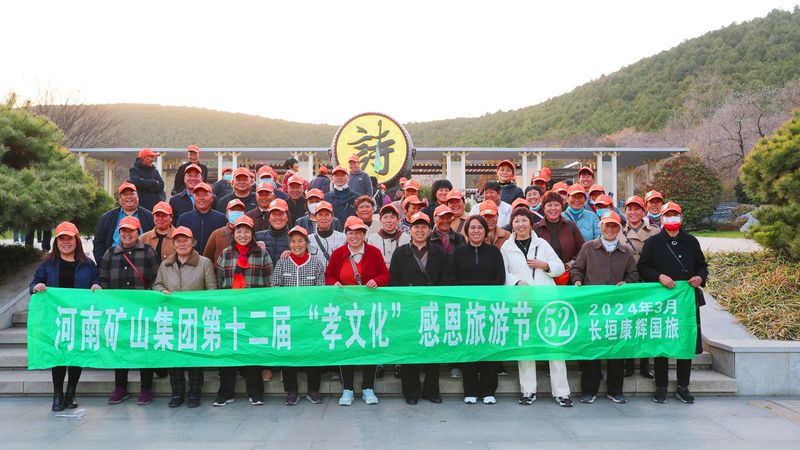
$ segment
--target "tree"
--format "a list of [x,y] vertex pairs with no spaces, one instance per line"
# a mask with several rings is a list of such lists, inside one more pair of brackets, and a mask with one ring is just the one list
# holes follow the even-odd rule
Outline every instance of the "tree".
[[113,114],[109,114],[107,110],[100,105],[88,105],[80,102],[78,93],[62,95],[55,89],[48,87],[39,93],[38,99],[30,106],[31,111],[39,115],[45,116],[57,125],[65,133],[65,140],[64,145],[70,148],[94,148],[114,145],[119,137],[119,119]]
[[681,205],[683,212],[683,222],[685,227],[694,228],[704,219],[711,215],[719,201],[721,193],[721,183],[703,163],[700,159],[694,156],[679,156],[666,161],[659,172],[655,176],[654,182],[646,187],[646,190],[656,190],[662,193],[668,201],[674,201]]
[[760,223],[754,227],[751,233],[755,240],[765,246],[774,249],[795,259],[800,259],[800,111],[794,113],[792,118],[770,136],[761,140],[747,157],[741,171],[741,181],[748,196],[762,206],[755,212],[755,216]]
[[76,157],[60,145],[64,140],[63,132],[51,121],[32,112],[29,107],[16,108],[16,97],[11,93],[5,103],[0,105],[0,230],[16,229],[48,228],[58,221],[69,220],[85,230],[93,229],[100,215],[112,206],[113,201],[80,166]]

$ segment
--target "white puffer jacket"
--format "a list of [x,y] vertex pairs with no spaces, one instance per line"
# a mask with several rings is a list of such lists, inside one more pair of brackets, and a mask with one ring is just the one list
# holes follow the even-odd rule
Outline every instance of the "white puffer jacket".
[[[506,272],[505,285],[514,285],[521,280],[529,285],[555,285],[553,278],[561,275],[566,271],[563,263],[547,241],[539,237],[531,230],[531,244],[526,256],[515,243],[516,233],[512,233],[511,237],[502,245],[501,250],[504,261]],[[550,269],[549,273],[539,269],[532,270],[527,264],[527,259],[536,259],[548,262]]]

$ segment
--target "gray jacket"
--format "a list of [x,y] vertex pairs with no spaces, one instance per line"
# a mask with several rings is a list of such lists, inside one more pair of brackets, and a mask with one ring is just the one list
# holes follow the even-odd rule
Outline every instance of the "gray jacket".
[[180,266],[177,261],[177,253],[173,253],[162,262],[153,285],[152,289],[160,292],[166,290],[173,292],[195,291],[202,290],[212,290],[217,289],[217,281],[213,263],[209,259],[202,256],[194,249],[185,263]]

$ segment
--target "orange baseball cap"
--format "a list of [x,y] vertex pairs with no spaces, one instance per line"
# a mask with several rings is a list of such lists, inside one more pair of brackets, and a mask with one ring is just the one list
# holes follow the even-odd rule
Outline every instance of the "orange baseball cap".
[[185,226],[180,226],[173,230],[172,236],[173,240],[176,236],[181,235],[183,235],[189,237],[189,238],[193,238],[193,234],[190,228],[189,228]]
[[453,212],[448,206],[444,205],[440,205],[435,208],[434,213],[434,217],[440,217],[447,214],[454,214]]
[[405,211],[407,205],[412,204],[424,205],[424,202],[421,200],[415,195],[412,195],[407,197],[403,200],[402,205],[402,206]]
[[335,174],[338,172],[342,172],[346,174],[348,173],[348,170],[342,166],[341,165],[337,165],[332,171],[332,172],[330,173]]
[[660,199],[664,202],[664,196],[660,192],[653,190],[649,191],[645,194],[645,203],[649,202],[654,199]]
[[595,201],[595,205],[604,205],[611,206],[613,205],[613,201],[610,196],[606,195],[607,194],[603,194],[596,197]]
[[197,172],[202,174],[202,170],[200,166],[196,164],[192,163],[193,164],[189,164],[184,170],[184,174],[185,173],[191,170],[196,170]]
[[616,212],[612,211],[606,211],[600,218],[600,225],[608,223],[615,223],[621,226],[622,222],[620,216]]
[[159,153],[154,152],[150,149],[149,148],[145,148],[141,150],[140,150],[137,157],[141,158],[147,156],[159,156]]
[[234,198],[227,203],[226,209],[229,210],[235,207],[240,207],[243,209],[245,208],[245,204],[239,199],[238,198]]
[[449,191],[446,197],[446,202],[448,202],[453,199],[455,199],[463,201],[464,199],[463,193],[459,190],[453,190]]
[[119,223],[117,229],[120,230],[124,228],[128,229],[132,229],[141,230],[141,225],[139,219],[133,216],[125,216]]
[[594,192],[598,192],[605,193],[605,190],[603,186],[598,184],[592,184],[590,188],[587,193],[590,194]]
[[541,171],[536,171],[538,172],[535,172],[531,179],[531,182],[534,183],[537,181],[540,181],[545,183],[549,180],[547,176]]
[[350,230],[354,230],[361,229],[367,232],[368,228],[361,219],[355,216],[349,216],[345,222],[344,227],[345,231]]
[[480,204],[479,209],[479,214],[482,216],[488,215],[492,215],[497,216],[498,214],[498,207],[493,201],[489,200],[485,200]]
[[667,202],[662,206],[661,210],[661,214],[663,215],[670,211],[673,211],[679,213],[677,214],[682,214],[682,208],[678,203],[674,202]]
[[287,202],[285,200],[277,198],[271,201],[268,208],[268,212],[270,212],[270,213],[275,210],[286,212],[289,210]]
[[155,205],[153,209],[153,214],[158,213],[156,212],[170,215],[174,214],[172,208],[167,202],[161,201]]
[[578,195],[579,194],[585,196],[587,195],[583,187],[578,184],[572,184],[574,185],[569,186],[568,191],[567,189],[568,196]]
[[55,231],[55,239],[62,235],[70,235],[76,237],[74,238],[79,238],[79,233],[78,228],[74,224],[70,222],[65,221],[58,224]]
[[426,224],[430,225],[430,219],[428,215],[424,213],[420,212],[416,212],[418,213],[413,214],[411,218],[410,223],[412,225],[416,224],[418,222],[423,222]]
[[501,166],[506,165],[510,167],[513,173],[515,170],[515,165],[512,161],[508,160],[503,160],[499,162],[496,167],[497,168],[499,169]]
[[579,177],[583,172],[587,172],[594,177],[594,171],[591,167],[587,166],[584,166],[579,169],[578,173]]
[[274,187],[271,183],[267,182],[263,182],[257,187],[256,192],[259,193],[257,192],[267,191],[271,193],[274,193]]
[[567,193],[568,193],[568,185],[564,182],[558,182],[554,184],[552,189],[557,192],[562,193],[560,192]]
[[135,185],[127,181],[124,181],[118,188],[118,193],[122,193],[123,191],[127,189],[131,189],[135,192],[137,192],[137,189]]
[[304,228],[298,225],[290,229],[287,234],[290,235],[294,233],[298,233],[304,236],[304,237],[308,237],[308,231]]
[[233,172],[233,178],[235,178],[239,176],[245,176],[249,178],[251,176],[251,172],[248,168],[244,167],[237,167]]
[[234,228],[239,226],[241,225],[245,225],[251,228],[254,228],[254,222],[252,218],[246,215],[243,215],[236,219],[234,223]]
[[304,185],[306,181],[301,177],[298,175],[294,175],[296,176],[291,177],[287,184],[287,185],[296,184]]
[[267,175],[268,175],[273,178],[276,178],[276,174],[273,168],[268,165],[262,165],[257,171],[257,178],[262,178],[262,176]]
[[322,201],[317,204],[316,214],[317,213],[322,210],[326,210],[330,212],[331,213],[333,213],[333,209],[332,204],[326,201]]
[[391,203],[384,205],[380,210],[380,215],[381,217],[387,213],[392,213],[399,217],[400,216],[400,212],[397,208],[393,203]]
[[358,162],[360,161],[359,157],[354,154],[355,155],[351,155],[348,159],[348,163],[351,162]]
[[230,167],[223,167],[222,171],[220,172],[223,174],[227,172],[232,172],[233,169]]
[[419,191],[420,187],[420,185],[419,181],[414,179],[410,179],[405,182],[403,186],[404,191],[409,189],[413,189],[417,191]]
[[642,199],[642,198],[637,195],[634,195],[625,200],[625,205],[626,207],[630,205],[631,204],[635,204],[639,206],[643,209],[645,208],[645,203]]
[[517,208],[517,207],[521,205],[525,207],[525,208],[529,208],[530,204],[526,199],[522,198],[517,198],[511,203],[512,210]]
[[549,181],[552,177],[552,173],[550,168],[548,167],[543,167],[538,171],[540,172],[545,176],[547,177],[547,181]]
[[314,188],[307,191],[306,191],[305,195],[306,199],[315,198],[324,199],[324,194],[320,189]]
[[213,191],[210,185],[204,182],[201,182],[194,188],[193,193],[198,191],[199,190],[204,190],[210,193],[213,192]]
[[323,165],[323,166],[320,167],[318,171],[318,174],[323,175],[327,175],[330,171],[328,167]]
[[187,147],[187,151],[192,152],[200,153],[200,149],[199,146],[192,144]]

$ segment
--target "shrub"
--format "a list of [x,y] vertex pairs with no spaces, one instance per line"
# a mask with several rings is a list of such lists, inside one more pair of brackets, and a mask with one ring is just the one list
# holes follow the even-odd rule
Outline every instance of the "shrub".
[[712,214],[720,198],[722,187],[720,182],[702,162],[699,158],[691,156],[680,156],[666,161],[661,169],[656,175],[653,183],[647,186],[645,192],[654,189],[662,193],[668,201],[674,201],[681,205],[683,212],[683,222],[685,227],[690,229],[694,228],[705,218]]

